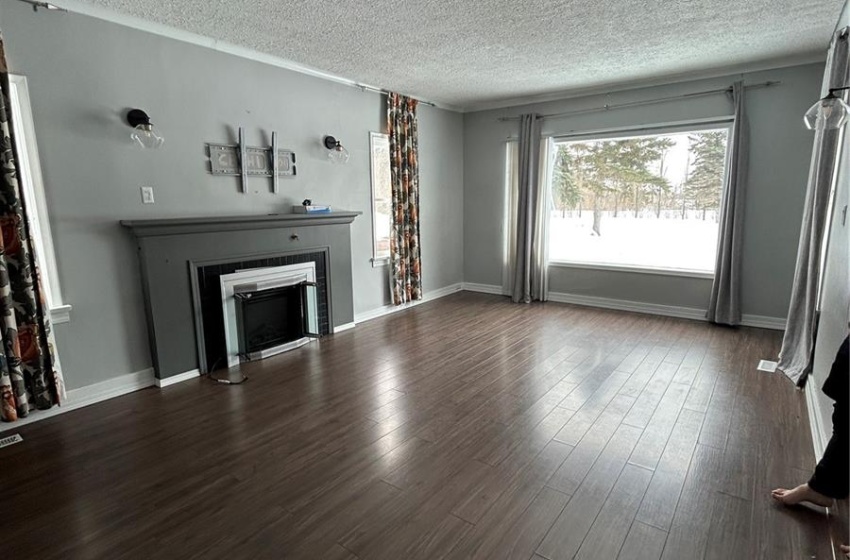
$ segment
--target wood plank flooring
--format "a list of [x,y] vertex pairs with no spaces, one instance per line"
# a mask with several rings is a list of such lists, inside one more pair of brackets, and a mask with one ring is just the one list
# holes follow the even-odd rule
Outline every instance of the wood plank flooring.
[[780,333],[750,328],[728,329],[691,321],[556,304],[513,305],[504,298],[463,292],[370,322],[295,351],[246,366],[249,382],[227,387],[200,378],[163,389],[152,388],[19,428],[25,442],[0,450],[1,558],[152,558],[503,559],[832,559],[830,535],[846,540],[846,529],[816,508],[783,509],[770,502],[769,489],[803,482],[815,464],[803,395],[779,375],[756,372],[756,363],[777,355]]

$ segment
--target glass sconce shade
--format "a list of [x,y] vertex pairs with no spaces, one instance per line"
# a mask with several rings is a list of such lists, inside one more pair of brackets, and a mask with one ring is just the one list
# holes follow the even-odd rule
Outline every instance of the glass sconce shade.
[[332,136],[324,136],[323,143],[328,152],[327,154],[330,161],[337,164],[344,164],[348,162],[350,155],[348,151],[341,143],[341,142]]
[[350,155],[347,149],[340,145],[334,149],[329,151],[328,154],[329,159],[334,163],[343,164],[348,162]]
[[841,128],[847,122],[848,114],[850,114],[850,108],[844,100],[834,94],[834,90],[830,90],[828,95],[814,104],[804,115],[804,122],[807,128],[811,130],[832,130]]
[[164,139],[159,133],[157,129],[151,124],[141,125],[136,126],[130,136],[131,138],[138,147],[145,149],[155,149],[160,147],[164,143]]
[[161,147],[165,140],[156,127],[152,124],[148,115],[143,111],[139,109],[131,109],[127,115],[127,122],[134,129],[130,136],[136,146],[145,149],[155,149]]

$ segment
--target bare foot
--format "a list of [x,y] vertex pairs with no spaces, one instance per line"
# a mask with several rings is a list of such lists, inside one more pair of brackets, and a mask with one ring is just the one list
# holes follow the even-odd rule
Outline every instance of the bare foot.
[[841,545],[840,548],[841,552],[847,557],[850,558],[850,545]]
[[794,505],[803,502],[809,502],[822,507],[830,507],[834,504],[832,499],[811,489],[806,483],[789,490],[783,488],[779,488],[772,491],[772,497],[778,501],[786,505]]

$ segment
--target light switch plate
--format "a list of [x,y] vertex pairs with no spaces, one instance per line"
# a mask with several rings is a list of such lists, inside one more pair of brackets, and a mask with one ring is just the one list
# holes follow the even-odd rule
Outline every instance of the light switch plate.
[[153,187],[147,186],[140,187],[142,202],[145,204],[154,204],[155,202],[154,198]]

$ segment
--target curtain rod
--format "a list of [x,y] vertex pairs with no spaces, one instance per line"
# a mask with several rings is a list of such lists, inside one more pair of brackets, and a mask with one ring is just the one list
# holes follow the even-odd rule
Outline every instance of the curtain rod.
[[[556,119],[585,114],[608,111],[608,110],[640,106],[661,103],[667,101],[707,96],[723,93],[727,93],[732,91],[731,85],[730,87],[690,93],[653,99],[615,104],[607,104],[602,106],[557,113],[539,115],[538,119]],[[777,85],[781,83],[780,81],[768,81],[764,82],[745,86],[746,89],[756,89],[769,87]],[[511,117],[499,117],[497,120],[504,122],[511,121],[518,121],[522,117],[516,116]]]

